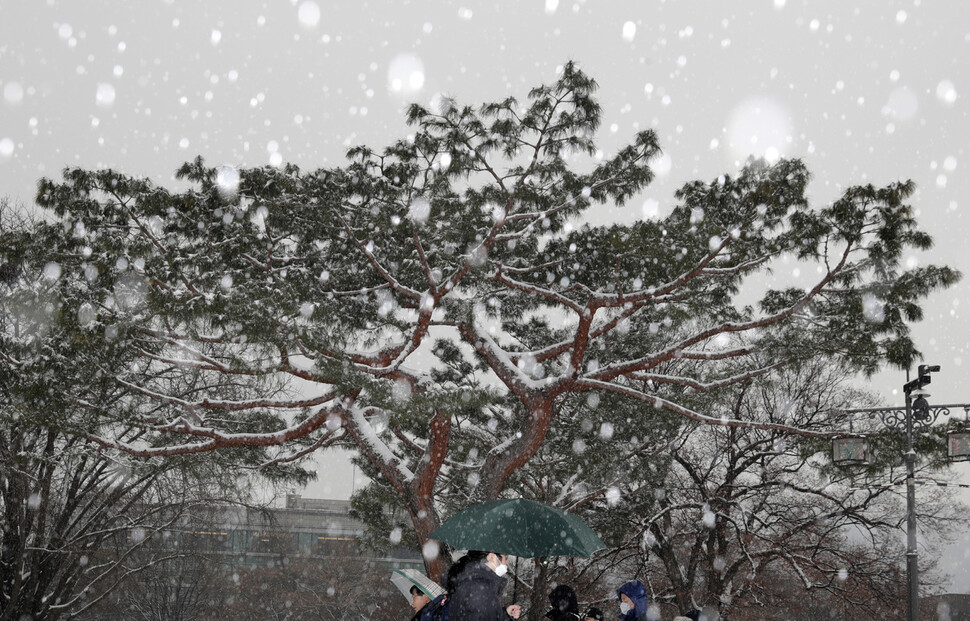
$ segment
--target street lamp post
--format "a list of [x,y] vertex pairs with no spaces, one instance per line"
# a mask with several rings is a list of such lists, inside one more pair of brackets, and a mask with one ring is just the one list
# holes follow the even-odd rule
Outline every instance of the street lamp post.
[[[906,469],[907,525],[907,583],[908,587],[907,606],[907,621],[917,621],[919,617],[917,548],[915,490],[915,479],[914,419],[917,415],[922,423],[929,418],[929,408],[921,387],[931,382],[929,373],[939,371],[939,366],[919,365],[917,379],[907,382],[904,387],[906,414],[906,442],[907,448],[905,456]],[[921,391],[914,404],[912,398],[913,391]]]
[[919,615],[918,585],[917,520],[915,497],[915,470],[916,454],[914,446],[916,434],[928,431],[940,416],[949,416],[951,409],[964,409],[964,422],[953,426],[947,435],[947,456],[950,461],[970,461],[970,404],[959,404],[930,406],[926,399],[929,395],[923,387],[931,383],[930,374],[940,370],[940,365],[919,365],[916,379],[910,381],[907,370],[907,381],[903,387],[905,406],[840,410],[849,415],[850,433],[832,439],[832,457],[834,465],[852,465],[868,463],[868,443],[866,435],[852,432],[852,414],[866,414],[872,417],[878,416],[884,426],[905,433],[906,449],[904,460],[906,465],[907,529],[907,621],[918,621]]
[[[940,414],[947,415],[950,407],[963,407],[965,411],[970,410],[970,405],[930,407],[926,399],[927,394],[922,388],[931,382],[930,373],[940,371],[940,365],[919,365],[917,378],[904,384],[905,408],[875,408],[843,410],[846,414],[865,413],[878,416],[884,425],[905,432],[906,448],[904,458],[906,466],[907,536],[906,566],[907,570],[907,621],[918,621],[919,613],[918,586],[919,582],[918,567],[916,506],[915,501],[915,456],[914,441],[916,433],[927,430],[936,420]],[[836,439],[833,443],[833,458],[837,464],[865,463],[867,448],[864,436],[850,436]]]

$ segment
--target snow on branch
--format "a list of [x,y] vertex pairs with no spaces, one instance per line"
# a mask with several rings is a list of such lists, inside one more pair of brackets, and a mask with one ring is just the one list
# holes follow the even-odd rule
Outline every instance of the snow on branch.
[[158,457],[201,453],[220,448],[238,447],[279,446],[296,439],[304,437],[325,425],[334,412],[322,407],[317,412],[298,423],[277,431],[261,433],[235,433],[225,432],[210,428],[196,426],[182,419],[163,430],[178,434],[205,437],[207,441],[164,446],[145,447],[118,440],[114,440],[91,434],[85,434],[85,438],[102,447],[118,450],[135,457]]
[[823,290],[828,283],[835,279],[848,257],[848,249],[845,250],[839,264],[828,272],[814,287],[791,305],[777,313],[745,322],[727,322],[699,332],[654,354],[634,360],[604,366],[590,376],[597,380],[607,380],[636,371],[652,367],[661,362],[680,356],[687,348],[724,333],[744,332],[778,323],[790,317],[804,307]]
[[732,236],[727,236],[695,265],[669,282],[634,293],[620,293],[614,294],[596,293],[591,303],[597,306],[610,307],[621,306],[627,304],[636,304],[648,301],[652,298],[671,294],[702,274],[709,265],[732,240]]
[[554,301],[582,316],[584,311],[583,307],[564,296],[547,288],[536,286],[512,279],[504,275],[500,268],[491,279],[492,280],[503,284],[511,288]]
[[369,460],[385,474],[393,474],[391,478],[393,485],[409,485],[414,478],[414,474],[379,436],[365,415],[365,409],[354,404],[350,404],[348,411],[348,431],[354,436],[362,450]]
[[658,396],[648,394],[630,387],[604,381],[589,379],[580,379],[576,381],[577,388],[596,389],[623,395],[639,401],[663,408],[690,419],[709,425],[716,425],[728,427],[773,430],[800,436],[823,438],[835,438],[837,433],[810,431],[786,425],[708,416],[701,414],[690,409]]
[[378,274],[396,291],[402,295],[416,302],[421,302],[422,298],[422,294],[418,291],[404,285],[391,274],[381,263],[367,245],[360,241],[354,233],[352,227],[343,218],[339,218],[349,238],[357,248],[367,259]]
[[191,411],[202,409],[207,410],[236,411],[250,410],[260,408],[283,409],[296,409],[320,405],[331,401],[338,396],[335,392],[330,392],[307,399],[283,400],[263,399],[241,400],[222,400],[204,399],[197,401],[191,401],[153,391],[118,377],[116,381],[124,387],[157,401],[179,406]]
[[487,332],[473,320],[468,324],[460,324],[459,329],[463,335],[488,362],[493,371],[516,393],[523,397],[527,397],[534,393],[547,388],[553,384],[555,380],[549,378],[542,380],[535,380],[524,373],[505,350]]
[[[665,374],[649,373],[634,373],[629,375],[630,379],[652,382],[656,384],[671,384],[689,387],[699,391],[709,391],[735,384],[764,375],[783,366],[783,363],[777,363],[711,382],[701,382],[692,378],[688,377]],[[718,359],[716,358],[704,358],[708,359]]]
[[309,446],[303,449],[289,455],[274,458],[263,462],[259,464],[258,468],[268,468],[274,466],[297,461],[308,455],[313,453],[322,448],[332,446],[344,436],[343,434],[337,434],[336,431],[329,429]]

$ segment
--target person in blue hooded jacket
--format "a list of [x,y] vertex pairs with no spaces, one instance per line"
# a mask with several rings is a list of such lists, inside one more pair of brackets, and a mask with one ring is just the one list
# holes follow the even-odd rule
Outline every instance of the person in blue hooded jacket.
[[649,599],[646,588],[643,583],[637,580],[633,580],[624,584],[616,591],[620,604],[620,614],[618,618],[622,621],[647,621],[647,611]]

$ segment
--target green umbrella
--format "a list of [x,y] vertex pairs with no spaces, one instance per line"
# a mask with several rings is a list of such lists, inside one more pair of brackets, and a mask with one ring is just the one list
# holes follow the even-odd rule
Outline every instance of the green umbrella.
[[597,535],[581,520],[568,512],[542,503],[519,498],[513,499],[488,501],[461,511],[432,533],[429,538],[450,544],[457,549],[489,551],[523,557],[574,556],[588,557],[595,551],[606,547]]

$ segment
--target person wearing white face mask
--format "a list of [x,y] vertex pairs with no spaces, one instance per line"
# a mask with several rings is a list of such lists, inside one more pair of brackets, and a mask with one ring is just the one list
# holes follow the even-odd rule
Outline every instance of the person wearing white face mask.
[[620,621],[646,621],[647,617],[647,609],[649,600],[646,589],[642,582],[634,580],[624,584],[616,591],[619,601],[619,605],[620,613],[619,617]]
[[517,605],[502,606],[500,598],[507,581],[505,575],[508,570],[507,555],[490,552],[470,551],[448,570],[447,585],[449,605],[449,621],[506,621],[519,618],[521,607]]

